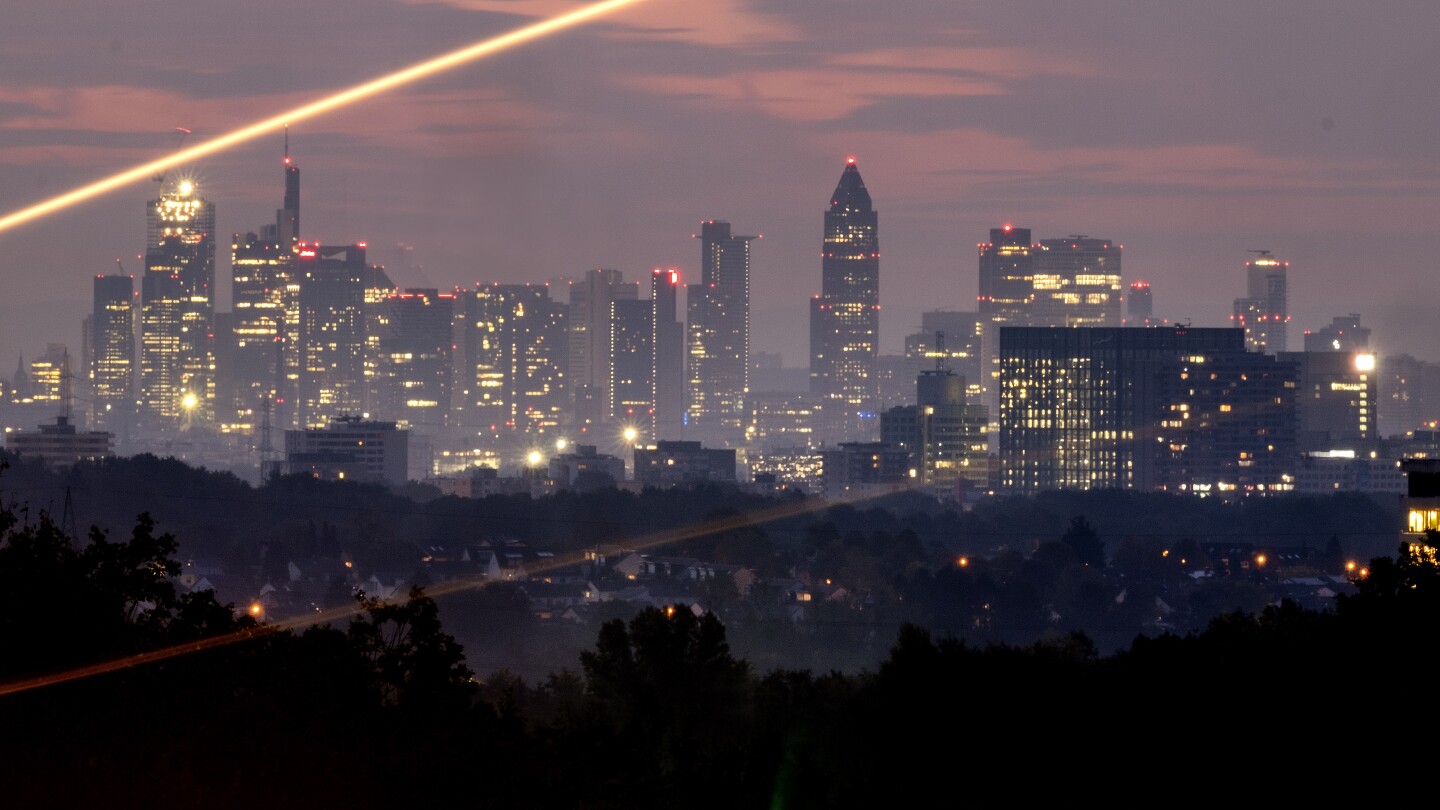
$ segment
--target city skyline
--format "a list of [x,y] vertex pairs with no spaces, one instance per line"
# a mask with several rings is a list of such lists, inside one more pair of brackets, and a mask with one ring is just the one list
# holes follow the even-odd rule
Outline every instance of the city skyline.
[[[837,7],[822,38],[799,12],[775,3],[725,2],[699,9],[652,0],[609,20],[294,128],[291,149],[307,166],[306,231],[327,245],[366,241],[406,289],[539,282],[611,266],[640,279],[655,266],[676,267],[687,282],[700,276],[690,237],[703,219],[727,219],[767,238],[755,245],[753,343],[797,368],[806,362],[806,307],[816,279],[814,189],[831,183],[836,162],[857,155],[887,219],[880,352],[896,354],[924,310],[973,310],[977,273],[967,247],[1007,221],[1047,235],[1098,233],[1125,245],[1125,282],[1150,281],[1158,318],[1226,326],[1250,250],[1267,249],[1290,261],[1291,339],[1353,311],[1374,328],[1375,350],[1438,359],[1422,329],[1429,222],[1435,220],[1437,167],[1421,98],[1431,56],[1419,38],[1437,11],[1408,8],[1397,15],[1338,7],[1324,14],[1224,5],[1176,11],[1020,7],[1002,15],[904,2],[885,12],[847,4]],[[575,6],[557,2],[364,3],[338,42],[316,42],[328,5],[264,7],[233,25],[198,8],[188,15],[145,14],[174,5],[155,0],[82,22],[61,19],[48,4],[19,3],[0,58],[11,81],[0,99],[0,199],[7,211],[173,148],[178,126],[200,141],[239,123],[469,40]],[[144,237],[136,213],[156,191],[143,183],[6,235],[0,278],[10,291],[0,315],[0,348],[30,357],[54,341],[78,348],[91,278],[116,266],[139,278]],[[218,236],[247,232],[274,215],[279,134],[189,166],[216,211]],[[229,256],[217,256],[217,308],[229,312]],[[377,67],[358,45],[381,43],[388,60]],[[400,243],[413,246],[414,265],[396,267]],[[1392,273],[1391,284],[1373,284],[1375,266]]]

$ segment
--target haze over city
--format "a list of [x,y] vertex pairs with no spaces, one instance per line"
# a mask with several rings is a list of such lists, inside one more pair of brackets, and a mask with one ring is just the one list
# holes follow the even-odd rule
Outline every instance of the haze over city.
[[[753,349],[781,353],[787,366],[807,364],[807,301],[820,287],[820,215],[847,156],[857,157],[881,221],[881,353],[896,353],[924,310],[975,308],[975,244],[1002,222],[1033,229],[1037,237],[1088,234],[1124,244],[1124,279],[1152,282],[1157,316],[1200,326],[1226,326],[1252,248],[1290,261],[1291,338],[1347,313],[1361,313],[1376,350],[1437,359],[1424,329],[1438,178],[1433,105],[1422,103],[1437,59],[1428,41],[1440,10],[1415,4],[1216,3],[1175,7],[1118,3],[795,3],[723,1],[701,5],[649,0],[617,15],[295,126],[289,148],[305,169],[305,234],[330,244],[365,240],[399,286],[471,286],[477,282],[545,282],[605,266],[642,279],[653,266],[677,266],[687,282],[699,278],[698,222],[725,218],[741,233],[765,235],[753,248]],[[0,208],[10,211],[176,148],[181,127],[195,143],[313,98],[574,5],[540,0],[211,4],[181,6],[156,0],[95,8],[80,16],[27,0],[11,4],[0,40]],[[31,357],[53,342],[76,346],[95,274],[142,270],[145,203],[157,189],[143,182],[2,235],[0,352]],[[280,132],[184,167],[216,206],[217,234],[247,231],[274,217],[282,146]],[[228,250],[218,252],[218,309],[228,309]],[[413,266],[400,266],[395,245],[413,245]]]

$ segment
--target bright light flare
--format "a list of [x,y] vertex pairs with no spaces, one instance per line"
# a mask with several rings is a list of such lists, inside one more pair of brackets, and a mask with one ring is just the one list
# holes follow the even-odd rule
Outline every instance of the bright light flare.
[[370,97],[572,27],[643,1],[639,0],[604,0],[538,22],[380,77],[222,135],[199,145],[182,150],[0,217],[0,233],[139,181],[151,179],[155,174],[243,143],[288,125],[319,116]]

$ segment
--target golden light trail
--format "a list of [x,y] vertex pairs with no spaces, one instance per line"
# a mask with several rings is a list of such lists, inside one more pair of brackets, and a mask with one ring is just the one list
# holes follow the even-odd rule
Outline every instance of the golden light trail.
[[[233,632],[37,677],[0,684],[0,697],[105,674],[264,637],[272,634],[326,624],[365,612],[359,603],[296,616]],[[733,515],[674,530],[654,533],[625,543],[627,547],[640,551],[710,534],[802,515],[844,504],[852,504],[895,493],[889,490],[836,499],[808,498],[748,514]],[[425,588],[425,596],[435,597],[494,584],[489,580],[469,576]],[[547,563],[525,568],[527,575],[540,574],[585,561],[584,552],[555,557]]]
[[233,131],[193,147],[179,151],[17,211],[0,218],[0,232],[37,219],[142,180],[183,163],[227,149],[294,123],[324,114],[373,96],[583,23],[643,1],[639,0],[604,0],[515,30],[386,75]]

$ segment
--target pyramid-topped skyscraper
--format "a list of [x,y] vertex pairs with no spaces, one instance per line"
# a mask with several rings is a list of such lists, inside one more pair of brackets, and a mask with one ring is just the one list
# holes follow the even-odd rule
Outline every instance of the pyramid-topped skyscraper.
[[822,292],[811,301],[811,342],[810,389],[819,399],[822,410],[820,438],[838,440],[857,438],[867,411],[873,411],[878,389],[877,363],[879,304],[879,284],[878,217],[853,157],[848,159],[825,214],[822,253]]

